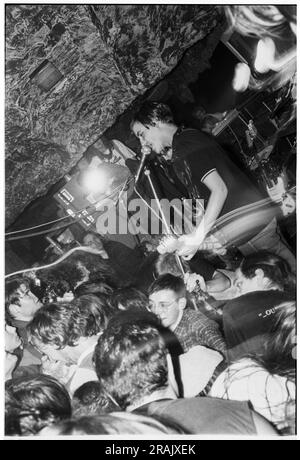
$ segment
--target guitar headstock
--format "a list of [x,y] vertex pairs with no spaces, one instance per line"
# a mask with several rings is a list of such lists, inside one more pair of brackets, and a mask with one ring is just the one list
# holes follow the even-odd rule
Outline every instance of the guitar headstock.
[[165,235],[161,240],[157,248],[157,250],[160,254],[171,253],[172,253],[178,250],[180,246],[178,239],[175,235]]

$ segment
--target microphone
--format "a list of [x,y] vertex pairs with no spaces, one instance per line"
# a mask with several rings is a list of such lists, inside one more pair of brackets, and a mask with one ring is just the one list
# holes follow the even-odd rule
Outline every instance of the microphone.
[[137,183],[139,179],[145,163],[146,157],[151,153],[151,149],[149,146],[143,145],[141,149],[142,155],[141,161],[137,172],[135,178],[135,183]]

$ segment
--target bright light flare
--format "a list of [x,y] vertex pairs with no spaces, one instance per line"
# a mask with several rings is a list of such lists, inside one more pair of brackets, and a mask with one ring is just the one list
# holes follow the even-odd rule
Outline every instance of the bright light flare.
[[233,89],[238,92],[244,92],[248,87],[251,75],[251,71],[249,67],[246,63],[238,63],[235,67],[234,77],[232,83]]
[[104,193],[108,190],[109,186],[109,178],[107,172],[104,171],[99,168],[91,168],[85,172],[82,181],[82,185],[90,192],[96,194],[94,193],[100,194]]
[[276,49],[274,41],[270,37],[266,37],[258,41],[255,63],[254,61],[254,66],[257,71],[262,74],[266,73],[272,69],[273,67]]

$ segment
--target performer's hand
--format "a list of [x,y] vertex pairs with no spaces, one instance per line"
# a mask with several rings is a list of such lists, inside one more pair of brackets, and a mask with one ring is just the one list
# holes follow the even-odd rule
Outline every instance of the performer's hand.
[[190,260],[195,254],[199,248],[202,242],[202,240],[197,234],[197,237],[194,233],[190,233],[190,234],[179,237],[178,242],[179,245],[182,246],[177,252],[179,256],[184,256],[182,257],[186,260]]
[[184,278],[185,285],[188,292],[193,292],[194,289],[199,285],[202,291],[206,291],[207,290],[206,285],[204,278],[200,275],[195,273],[185,273]]

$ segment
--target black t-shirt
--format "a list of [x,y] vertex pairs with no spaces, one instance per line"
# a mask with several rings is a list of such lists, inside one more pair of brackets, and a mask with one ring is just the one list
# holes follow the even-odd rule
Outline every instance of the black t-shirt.
[[246,294],[227,302],[223,310],[223,325],[226,344],[228,348],[228,356],[230,360],[236,360],[249,353],[259,353],[263,352],[263,348],[275,324],[277,315],[275,315],[278,306],[283,302],[292,300],[292,295],[278,290],[270,290],[268,291],[257,291]]
[[198,192],[198,197],[203,198],[205,207],[210,195],[210,190],[205,186],[203,182],[208,175],[213,171],[217,171],[226,185],[228,190],[228,194],[222,210],[220,216],[240,207],[260,200],[264,198],[258,189],[254,186],[250,180],[230,159],[226,153],[212,137],[200,131],[189,128],[179,128],[174,136],[172,145],[173,153],[172,160],[174,168],[178,176],[184,184],[189,190],[196,185]]

